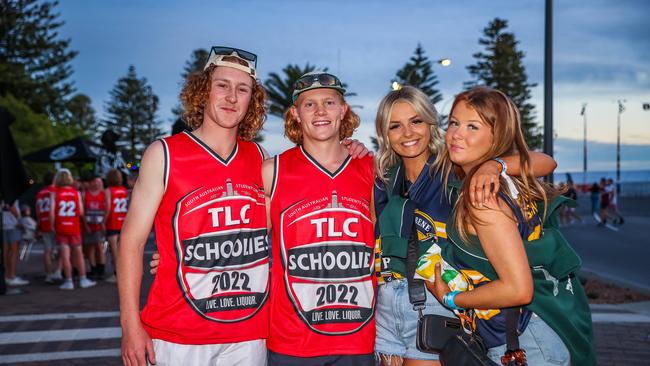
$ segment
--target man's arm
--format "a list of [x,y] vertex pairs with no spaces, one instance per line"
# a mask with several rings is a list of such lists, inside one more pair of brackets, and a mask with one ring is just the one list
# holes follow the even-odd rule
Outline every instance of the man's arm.
[[142,326],[139,315],[140,306],[139,302],[141,282],[143,271],[142,264],[144,247],[153,223],[155,215],[164,193],[163,173],[164,169],[164,155],[162,143],[157,141],[147,148],[142,159],[139,178],[133,190],[131,203],[121,233],[120,241],[118,247],[117,272],[120,307],[120,318],[122,329],[122,358],[125,365],[146,365],[145,352],[148,356],[149,362],[155,363],[155,356],[151,339]]

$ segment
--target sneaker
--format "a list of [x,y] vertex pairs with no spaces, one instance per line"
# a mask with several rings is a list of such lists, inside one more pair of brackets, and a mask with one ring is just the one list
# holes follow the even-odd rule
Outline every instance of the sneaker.
[[5,281],[7,285],[12,286],[23,286],[29,284],[29,281],[28,281],[17,276],[18,277],[16,277],[12,279],[5,278]]
[[47,274],[45,278],[45,282],[49,284],[52,284],[56,282],[56,281],[53,274]]
[[96,282],[95,282],[85,277],[80,279],[80,287],[83,288],[88,288],[96,285]]
[[52,280],[57,281],[63,281],[63,276],[62,278],[61,270],[56,270],[51,276]]
[[117,278],[116,278],[115,274],[114,274],[109,277],[105,279],[105,281],[111,283],[115,283],[117,282]]
[[65,280],[63,284],[59,286],[59,289],[64,290],[74,290],[74,285],[71,279],[69,280]]

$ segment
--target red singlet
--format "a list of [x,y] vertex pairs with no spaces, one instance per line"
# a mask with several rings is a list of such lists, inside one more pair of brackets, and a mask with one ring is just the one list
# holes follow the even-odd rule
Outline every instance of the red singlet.
[[50,213],[52,206],[51,197],[51,193],[55,191],[55,188],[52,184],[41,189],[37,194],[35,198],[36,200],[36,213],[38,221],[38,231],[43,232],[52,232],[52,224],[50,221]]
[[55,231],[57,235],[81,235],[80,220],[80,209],[81,205],[79,192],[71,186],[66,186],[64,187],[55,187],[55,204],[53,208],[55,211]]
[[272,192],[271,207],[273,255],[271,309],[272,319],[267,347],[274,352],[299,357],[351,354],[367,354],[373,352],[375,337],[374,309],[376,281],[373,273],[374,253],[373,227],[370,216],[371,193],[373,185],[372,158],[354,159],[348,158],[333,175],[321,166],[299,145],[276,157],[274,182]]
[[85,218],[91,232],[96,232],[102,230],[102,224],[104,219],[106,203],[105,200],[105,192],[102,190],[98,190],[96,194],[92,194],[90,191],[86,191],[84,195],[84,212]]
[[110,201],[109,214],[106,223],[106,230],[121,230],[128,208],[128,192],[126,188],[119,186],[108,187],[110,194],[111,203]]
[[145,328],[152,338],[183,344],[213,344],[238,342],[266,338],[268,334],[268,308],[265,304],[269,294],[269,250],[266,238],[267,233],[264,191],[261,174],[262,151],[257,144],[238,140],[231,154],[225,161],[191,133],[184,132],[162,140],[165,153],[165,192],[155,217],[156,240],[160,254],[160,265],[141,316]]

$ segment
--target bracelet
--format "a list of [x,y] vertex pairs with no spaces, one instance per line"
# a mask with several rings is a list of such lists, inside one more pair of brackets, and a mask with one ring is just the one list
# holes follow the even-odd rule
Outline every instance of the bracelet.
[[464,309],[460,307],[455,304],[455,297],[462,291],[452,291],[444,295],[443,300],[444,305],[453,310],[462,310]]
[[493,160],[499,163],[501,166],[502,167],[501,174],[503,174],[507,172],[507,165],[505,161],[499,157],[495,157]]

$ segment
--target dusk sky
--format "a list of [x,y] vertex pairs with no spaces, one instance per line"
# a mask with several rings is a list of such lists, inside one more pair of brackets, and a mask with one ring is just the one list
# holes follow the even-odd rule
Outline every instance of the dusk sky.
[[[57,8],[66,24],[61,29],[61,36],[72,39],[71,48],[80,52],[72,63],[77,91],[90,96],[99,117],[103,118],[110,91],[132,63],[140,77],[146,77],[160,99],[159,117],[167,131],[172,119],[171,109],[177,104],[181,85],[180,74],[193,49],[222,45],[246,49],[258,55],[258,75],[264,80],[270,72],[278,72],[289,63],[303,65],[309,63],[336,73],[358,95],[348,99],[363,120],[355,136],[368,145],[374,132],[374,119],[378,103],[389,90],[391,80],[421,42],[429,59],[452,58],[451,67],[434,66],[444,98],[436,107],[443,113],[448,113],[453,97],[470,78],[465,66],[474,63],[472,54],[481,50],[478,44],[483,29],[495,16],[508,20],[509,28],[520,42],[519,49],[526,53],[525,62],[530,81],[539,84],[533,91],[538,123],[543,123],[544,0],[480,1],[307,1],[293,0],[271,1],[192,1],[142,0],[137,2],[124,0],[104,1],[63,0]],[[602,150],[615,152],[617,107],[616,100],[626,99],[621,131],[623,169],[650,169],[650,111],[642,110],[642,103],[650,103],[650,0],[556,0],[554,16],[554,81],[554,117],[558,171],[582,170],[582,104],[587,103],[590,170],[614,170],[615,154],[603,155]],[[264,147],[274,155],[292,145],[282,137],[282,122],[270,116],[264,127]]]

